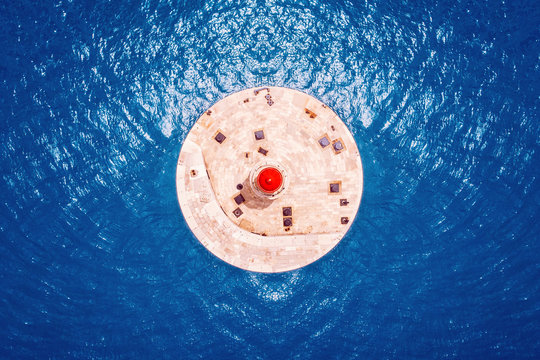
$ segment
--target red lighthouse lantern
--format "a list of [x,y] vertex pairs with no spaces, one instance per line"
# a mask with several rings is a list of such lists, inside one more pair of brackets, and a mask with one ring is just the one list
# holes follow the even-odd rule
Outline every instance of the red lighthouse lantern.
[[283,183],[283,177],[280,171],[274,167],[267,167],[260,172],[257,178],[257,183],[260,189],[265,192],[269,193],[273,193],[281,187]]

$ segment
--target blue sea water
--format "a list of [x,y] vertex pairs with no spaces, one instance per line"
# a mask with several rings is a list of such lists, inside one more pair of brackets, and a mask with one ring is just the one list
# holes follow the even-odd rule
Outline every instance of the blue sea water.
[[[130,1],[1,1],[0,7],[0,357],[7,359],[151,359],[540,359],[540,116],[540,8],[537,1],[420,1],[395,0],[353,1],[289,0]],[[314,95],[334,109],[353,132],[363,159],[365,189],[359,212],[350,232],[331,253],[305,268],[281,274],[250,273],[225,264],[202,247],[186,227],[175,195],[175,166],[182,142],[199,115],[214,103],[236,91],[260,85],[286,86]]]

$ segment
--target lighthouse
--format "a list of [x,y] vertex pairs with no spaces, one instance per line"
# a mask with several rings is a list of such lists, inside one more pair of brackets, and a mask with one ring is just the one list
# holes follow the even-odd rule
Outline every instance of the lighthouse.
[[289,185],[289,179],[287,170],[281,165],[278,162],[269,160],[264,160],[252,168],[249,178],[249,182],[252,192],[262,199],[269,199],[271,200],[276,199],[285,193]]
[[301,268],[321,258],[337,245],[352,226],[361,201],[363,186],[363,173],[361,159],[356,142],[346,125],[328,106],[311,96],[296,90],[276,87],[264,87],[244,90],[227,96],[202,113],[189,132],[181,148],[177,164],[176,181],[177,195],[183,217],[194,236],[207,250],[228,264],[254,272],[281,272]]

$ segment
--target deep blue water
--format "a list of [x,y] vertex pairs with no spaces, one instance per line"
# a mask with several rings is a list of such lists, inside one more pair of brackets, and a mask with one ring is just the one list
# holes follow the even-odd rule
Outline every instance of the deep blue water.
[[[536,359],[540,357],[540,99],[540,7],[536,1],[324,1],[320,0],[212,1],[3,1],[0,5],[0,191],[0,358],[69,358],[280,359]],[[334,250],[317,262],[299,270],[280,274],[250,273],[227,265],[204,249],[185,226],[175,195],[175,165],[182,141],[200,114],[215,102],[236,91],[265,84],[295,88],[315,96],[333,108],[349,126],[357,141],[363,159],[365,188],[361,207],[350,232]]]

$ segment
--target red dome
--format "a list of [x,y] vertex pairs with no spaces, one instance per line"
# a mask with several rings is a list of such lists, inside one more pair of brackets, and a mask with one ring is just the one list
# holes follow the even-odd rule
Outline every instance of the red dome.
[[273,193],[281,187],[283,182],[283,178],[281,172],[277,169],[273,167],[269,167],[262,170],[258,175],[257,182],[260,188],[264,191],[269,193]]

